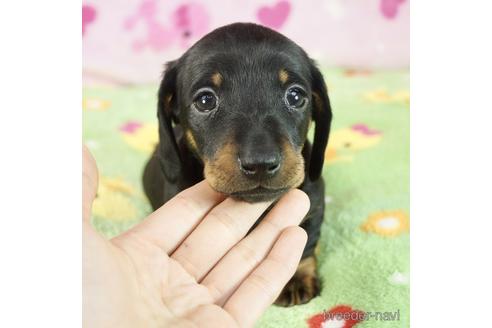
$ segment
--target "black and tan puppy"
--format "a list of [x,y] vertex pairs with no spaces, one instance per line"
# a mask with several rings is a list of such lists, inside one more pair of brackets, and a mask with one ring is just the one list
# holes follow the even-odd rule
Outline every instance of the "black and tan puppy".
[[[144,171],[144,187],[153,207],[157,208],[181,191],[205,178],[215,190],[249,202],[276,199],[291,188],[299,188],[306,192],[311,202],[310,211],[301,225],[307,232],[309,237],[299,268],[278,299],[276,304],[289,305],[305,303],[318,294],[319,289],[314,252],[324,214],[324,185],[321,175],[332,115],[326,88],[322,75],[304,51],[292,41],[275,31],[253,24],[237,23],[214,30],[191,47],[181,58],[168,64],[158,93],[159,144]],[[307,141],[307,133],[312,120],[316,124],[313,145]]]

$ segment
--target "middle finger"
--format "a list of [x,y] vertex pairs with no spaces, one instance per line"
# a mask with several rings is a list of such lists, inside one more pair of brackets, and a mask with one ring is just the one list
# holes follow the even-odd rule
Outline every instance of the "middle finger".
[[183,242],[174,252],[171,257],[180,263],[186,270],[190,274],[199,282],[207,273],[220,259],[225,254],[240,240],[244,237],[254,223],[269,206],[271,202],[254,203],[253,204],[228,198],[213,209],[198,226]]
[[201,283],[209,288],[216,304],[222,306],[247,275],[264,259],[284,229],[290,226],[295,226],[299,224],[305,216],[309,209],[310,205],[308,196],[300,190],[294,189],[282,197],[255,230],[233,247],[207,275]]

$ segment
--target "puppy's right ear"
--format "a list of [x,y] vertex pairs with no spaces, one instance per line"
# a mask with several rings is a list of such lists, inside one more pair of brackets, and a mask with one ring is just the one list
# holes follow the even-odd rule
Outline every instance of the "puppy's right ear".
[[177,61],[173,61],[168,63],[161,82],[158,94],[158,109],[159,131],[159,138],[160,140],[157,152],[164,174],[170,182],[176,182],[182,168],[182,164],[173,128],[173,122],[177,125],[177,120],[174,113],[176,113],[178,104],[177,99],[177,81],[178,69]]

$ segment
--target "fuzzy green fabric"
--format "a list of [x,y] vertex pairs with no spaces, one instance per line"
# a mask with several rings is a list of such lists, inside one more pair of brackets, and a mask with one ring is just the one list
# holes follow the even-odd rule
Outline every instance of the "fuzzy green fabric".
[[[273,306],[269,308],[259,322],[258,327],[378,327],[409,327],[409,77],[407,71],[350,71],[339,69],[328,69],[323,72],[328,85],[334,116],[332,130],[323,174],[326,182],[326,211],[318,251],[318,268],[322,283],[322,294],[305,305],[284,308]],[[93,224],[108,237],[116,235],[134,225],[151,210],[142,190],[141,177],[143,167],[157,138],[156,125],[156,86],[108,88],[85,88],[83,92],[83,139],[94,155],[100,171],[100,186],[94,206]],[[329,316],[335,313],[347,313],[353,317]],[[360,313],[367,313],[364,321]],[[360,315],[354,319],[354,312]]]

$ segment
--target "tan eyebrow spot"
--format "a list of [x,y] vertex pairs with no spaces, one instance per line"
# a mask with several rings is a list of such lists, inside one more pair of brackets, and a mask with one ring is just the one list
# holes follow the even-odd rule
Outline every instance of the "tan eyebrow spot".
[[279,79],[283,85],[284,84],[288,81],[289,76],[288,72],[284,69],[281,69],[278,74]]
[[216,87],[220,87],[222,83],[223,79],[222,75],[218,72],[214,73],[211,78],[212,82]]

